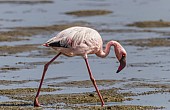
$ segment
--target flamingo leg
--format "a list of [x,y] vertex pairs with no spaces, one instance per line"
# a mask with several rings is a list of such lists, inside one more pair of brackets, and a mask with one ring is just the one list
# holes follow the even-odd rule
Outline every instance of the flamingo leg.
[[38,101],[38,98],[42,84],[47,70],[49,65],[62,53],[57,54],[53,59],[52,59],[47,63],[44,65],[44,68],[41,80],[39,86],[36,96],[34,102],[34,107],[40,107],[41,106]]
[[86,64],[89,74],[90,78],[94,86],[99,97],[101,102],[101,106],[103,107],[104,105],[104,101],[100,93],[96,84],[96,82],[93,76],[89,65],[88,60],[89,59],[85,58],[84,57]]

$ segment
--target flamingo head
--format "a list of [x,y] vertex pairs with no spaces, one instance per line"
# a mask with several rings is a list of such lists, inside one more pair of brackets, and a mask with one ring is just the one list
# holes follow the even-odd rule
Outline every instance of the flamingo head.
[[119,73],[126,65],[126,55],[122,55],[121,59],[119,60],[120,64],[116,73]]
[[127,54],[124,48],[120,45],[118,45],[118,46],[115,50],[115,52],[116,56],[120,63],[120,64],[116,73],[118,73],[122,70],[123,70],[126,65],[126,58]]

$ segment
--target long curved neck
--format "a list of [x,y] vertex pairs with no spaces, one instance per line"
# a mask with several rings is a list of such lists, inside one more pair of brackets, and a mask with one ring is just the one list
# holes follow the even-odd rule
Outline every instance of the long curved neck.
[[104,52],[101,46],[101,50],[97,53],[95,54],[98,56],[103,58],[107,56],[110,52],[110,47],[113,46],[115,47],[113,48],[117,48],[118,45],[121,45],[116,41],[109,41],[106,45],[105,50],[104,48]]

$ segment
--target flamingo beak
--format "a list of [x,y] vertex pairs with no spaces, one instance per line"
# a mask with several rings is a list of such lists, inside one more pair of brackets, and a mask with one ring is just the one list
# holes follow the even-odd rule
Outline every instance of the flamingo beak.
[[116,73],[119,73],[126,65],[126,59],[124,55],[121,56],[123,57],[119,60],[120,64],[120,65]]

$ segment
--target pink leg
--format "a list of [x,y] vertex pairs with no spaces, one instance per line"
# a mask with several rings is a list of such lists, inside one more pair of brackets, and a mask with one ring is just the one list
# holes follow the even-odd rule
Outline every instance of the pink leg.
[[104,106],[104,102],[102,97],[100,93],[96,84],[96,82],[93,76],[89,65],[88,60],[89,59],[85,58],[86,65],[89,73],[90,78],[94,86],[99,97],[101,102],[101,106],[103,107]]
[[34,107],[40,107],[41,106],[38,101],[38,98],[42,84],[47,70],[49,65],[62,53],[57,54],[53,59],[52,59],[47,63],[44,65],[44,68],[41,80],[39,86],[36,96],[34,102]]

